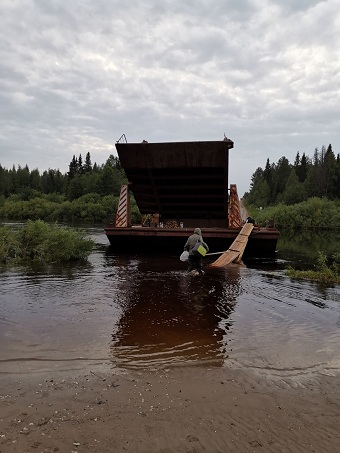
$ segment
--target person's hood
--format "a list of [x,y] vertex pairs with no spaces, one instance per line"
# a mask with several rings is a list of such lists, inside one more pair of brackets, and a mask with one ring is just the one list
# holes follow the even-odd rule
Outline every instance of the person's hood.
[[201,229],[199,228],[197,228],[194,230],[194,234],[197,234],[201,236]]

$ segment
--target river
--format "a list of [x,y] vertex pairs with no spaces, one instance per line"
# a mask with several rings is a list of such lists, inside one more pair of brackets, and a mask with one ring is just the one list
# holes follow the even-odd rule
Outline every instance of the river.
[[[275,260],[252,260],[241,266],[233,265],[221,270],[207,270],[202,278],[189,276],[185,271],[186,265],[179,260],[180,249],[172,255],[135,256],[118,254],[110,247],[102,228],[86,228],[95,242],[95,247],[87,262],[62,265],[37,265],[0,270],[0,353],[1,373],[19,374],[46,371],[70,371],[111,369],[118,373],[130,369],[165,369],[178,366],[246,368],[275,380],[293,379],[297,382],[316,374],[336,375],[340,370],[340,286],[318,284],[307,281],[294,281],[283,274],[288,264],[299,267],[311,266],[320,243],[313,239],[306,241],[306,235],[280,238]],[[339,246],[338,235],[334,233],[334,239],[325,238],[324,245],[335,250]]]

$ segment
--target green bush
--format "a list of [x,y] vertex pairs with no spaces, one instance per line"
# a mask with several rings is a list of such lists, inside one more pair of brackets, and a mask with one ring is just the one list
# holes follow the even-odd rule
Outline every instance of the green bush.
[[340,253],[337,253],[333,255],[332,256],[333,261],[330,267],[333,273],[334,274],[339,277],[340,275]]
[[[26,200],[22,200],[19,196],[13,195],[2,201],[0,205],[0,217],[5,219],[18,220],[40,220],[56,222],[91,222],[93,223],[106,222],[109,216],[114,216],[116,212],[118,204],[118,197],[111,195],[102,196],[97,193],[89,193],[71,201],[66,199],[61,195],[53,193],[54,194],[43,195]],[[131,196],[131,216],[133,224],[141,221],[141,217],[135,201]]]
[[0,217],[7,219],[18,220],[37,220],[39,219],[47,221],[71,221],[98,222],[105,221],[108,216],[113,214],[117,210],[118,199],[112,195],[102,197],[98,194],[90,193],[72,201],[60,201],[62,197],[54,194],[46,196],[33,198],[25,201],[13,196],[3,201],[2,205],[0,205]]
[[4,264],[14,259],[19,255],[20,247],[19,241],[17,236],[13,230],[6,226],[2,226],[4,227],[0,227],[0,263]]
[[42,246],[43,256],[48,257],[48,261],[53,262],[76,260],[85,259],[91,253],[94,243],[91,239],[85,237],[85,234],[77,230],[57,227],[53,227],[50,231],[49,236]]
[[92,240],[86,237],[84,232],[55,225],[49,225],[40,220],[35,221],[29,221],[19,230],[13,231],[6,227],[0,227],[0,263],[17,262],[24,262],[30,260],[39,260],[45,262],[55,262],[86,259],[91,252],[94,244]]
[[340,224],[340,205],[339,201],[332,201],[322,198],[313,197],[306,201],[289,206],[281,203],[275,206],[262,209],[257,209],[252,206],[247,206],[248,210],[255,219],[258,224],[264,226],[269,223],[274,223],[277,227],[294,228],[339,228]]
[[318,256],[314,270],[308,270],[304,271],[293,269],[295,268],[289,267],[286,271],[286,275],[298,279],[305,279],[323,282],[328,283],[340,283],[340,255],[339,253],[332,255],[329,260],[323,253],[319,252]]

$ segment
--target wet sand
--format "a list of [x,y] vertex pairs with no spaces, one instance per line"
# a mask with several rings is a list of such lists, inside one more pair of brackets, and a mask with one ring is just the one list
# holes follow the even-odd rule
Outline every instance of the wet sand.
[[46,372],[23,375],[1,375],[0,416],[0,452],[144,452],[148,453],[185,452],[340,452],[340,379],[334,376],[318,376],[306,378],[305,382],[288,379],[273,380],[243,369],[182,367],[166,370],[136,372],[130,371],[119,374],[109,371],[92,371],[75,374]]

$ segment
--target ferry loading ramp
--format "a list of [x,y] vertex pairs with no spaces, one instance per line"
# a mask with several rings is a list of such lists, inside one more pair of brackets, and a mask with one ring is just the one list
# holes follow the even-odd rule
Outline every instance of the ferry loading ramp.
[[[227,250],[242,228],[236,185],[233,198],[228,183],[229,159],[229,151],[234,145],[233,141],[225,137],[222,141],[171,142],[159,143],[149,143],[145,141],[138,143],[127,143],[117,142],[116,147],[119,159],[128,179],[128,188],[133,194],[142,216],[156,215],[156,223],[132,226],[129,217],[130,204],[128,200],[122,202],[122,209],[126,220],[117,226],[117,212],[116,221],[106,226],[105,230],[110,243],[117,248],[133,248],[138,251],[143,249],[151,250],[176,247],[182,249],[186,238],[192,233],[193,228],[201,227],[204,238],[208,241],[212,251]],[[256,250],[261,242],[261,254],[275,251],[278,234],[276,229],[253,228],[246,251]]]
[[194,227],[197,223],[204,227],[227,227],[228,217],[228,185],[229,151],[234,145],[230,138],[222,141],[211,141],[156,143],[117,143],[116,148],[120,161],[129,181],[129,187],[133,194],[141,214],[159,213],[162,220],[175,219],[181,221],[187,226]]

